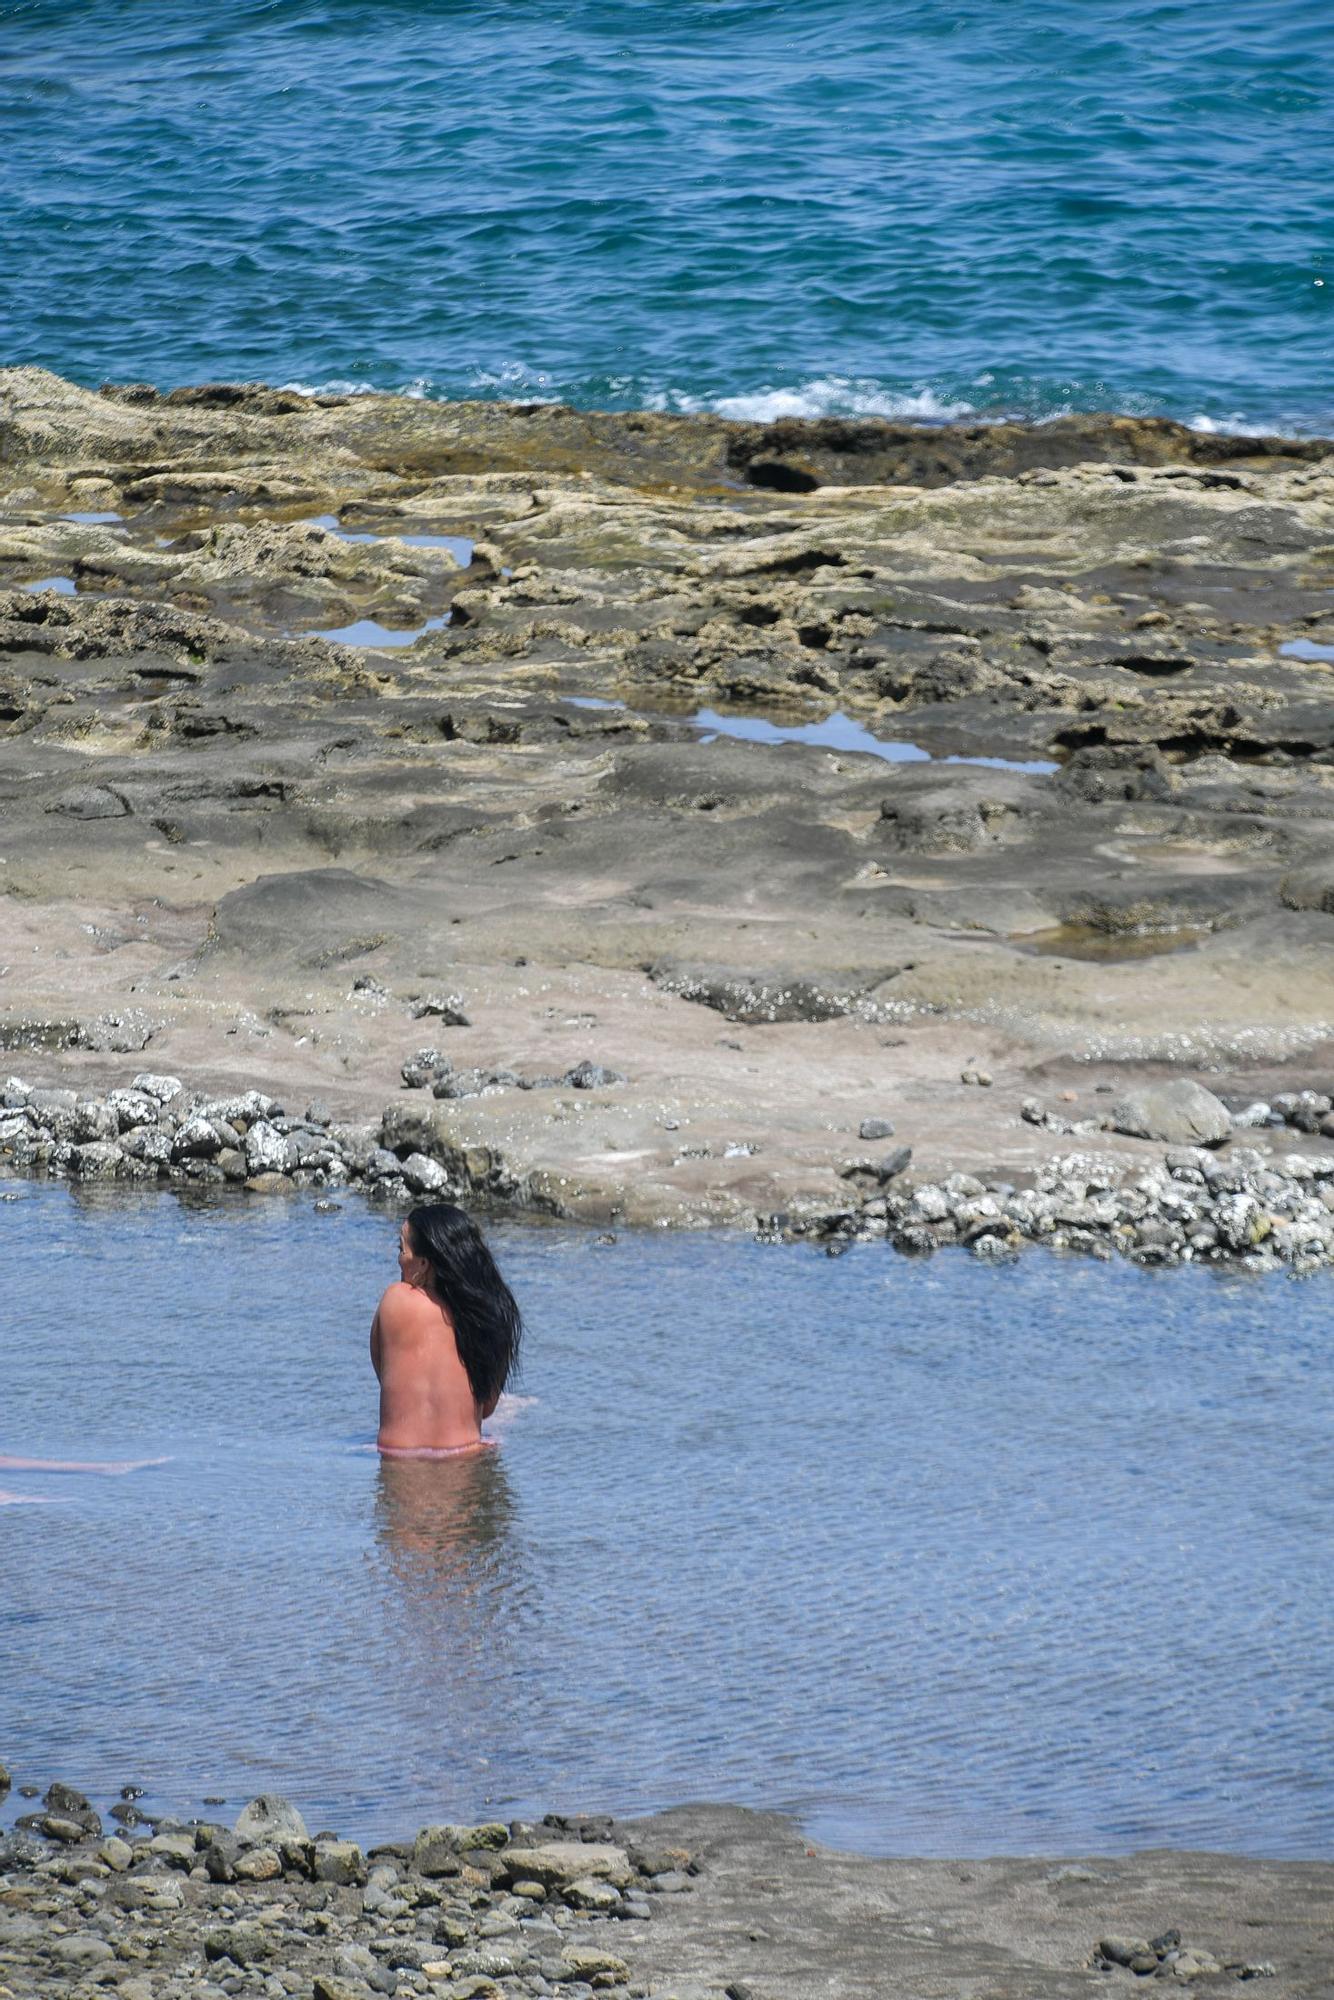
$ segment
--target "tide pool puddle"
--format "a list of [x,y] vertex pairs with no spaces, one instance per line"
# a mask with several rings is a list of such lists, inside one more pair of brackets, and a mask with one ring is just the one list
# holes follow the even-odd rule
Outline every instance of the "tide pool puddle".
[[447,613],[428,619],[419,627],[401,630],[389,628],[371,619],[359,620],[341,628],[328,628],[292,635],[299,637],[317,637],[350,645],[380,648],[398,648],[410,645],[426,633],[446,628],[451,614]]
[[1306,639],[1296,639],[1281,644],[1278,650],[1282,657],[1312,662],[1334,663],[1334,644],[1318,642]]
[[905,740],[882,739],[838,710],[822,721],[803,725],[779,726],[763,718],[727,716],[706,707],[691,717],[692,726],[711,732],[702,738],[705,743],[723,737],[773,744],[792,742],[853,753],[872,755],[890,762],[933,762],[979,766],[1044,776],[1060,768],[1054,761],[1023,761],[986,756],[948,755],[940,758],[921,746]]
[[95,511],[71,512],[60,517],[66,522],[82,525],[103,525],[120,524],[124,517],[118,512],[109,510]]
[[51,576],[30,582],[22,587],[37,594],[44,592],[70,596],[77,594],[77,587],[73,579],[65,576]]
[[1081,924],[1064,924],[1049,929],[1014,935],[1010,941],[1016,950],[1026,955],[1044,955],[1104,963],[1134,960],[1196,949],[1212,934],[1205,928],[1184,926],[1170,931],[1103,932]]
[[460,568],[467,568],[472,562],[475,543],[470,538],[436,534],[400,534],[389,531],[371,532],[357,532],[345,529],[334,515],[322,515],[308,518],[303,524],[317,526],[351,544],[370,545],[389,540],[396,541],[407,547],[444,550],[450,553]]
[[[773,745],[791,743],[877,757],[887,762],[926,762],[985,767],[1033,775],[1048,775],[1060,769],[1056,762],[1041,760],[1024,761],[987,756],[949,755],[940,757],[914,742],[880,738],[839,710],[818,722],[785,726],[757,716],[728,716],[711,708],[703,708],[683,720],[703,733],[700,742],[707,744],[723,738]],[[562,696],[565,704],[591,710],[626,712],[625,702],[586,696]]]

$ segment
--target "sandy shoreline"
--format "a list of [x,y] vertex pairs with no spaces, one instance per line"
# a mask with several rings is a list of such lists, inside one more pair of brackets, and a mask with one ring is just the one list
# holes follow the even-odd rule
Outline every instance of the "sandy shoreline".
[[1144,1976],[1218,1992],[1261,1978],[1275,1998],[1326,1992],[1334,1961],[1334,1864],[1159,1851],[1103,1860],[878,1860],[817,1846],[781,1815],[725,1806],[685,1806],[639,1822],[551,1814],[539,1822],[428,1826],[366,1851],[329,1830],[311,1831],[292,1803],[264,1794],[229,1820],[146,1819],[122,1796],[106,1821],[85,1795],[58,1783],[0,1841],[0,1976],[12,1994],[117,1990],[132,2000],[256,1992],[350,2000],[399,1991],[463,2000],[615,1991],[662,2000],[799,2000],[816,1991],[840,2000],[894,1992],[1011,1997],[1131,1991]]
[[[313,1099],[346,1124],[429,1106],[436,1146],[550,1210],[597,1222],[756,1225],[863,1213],[885,1160],[912,1149],[899,1194],[954,1175],[1023,1194],[1072,1151],[1096,1156],[1095,1180],[1158,1172],[1173,1140],[1102,1129],[1126,1094],[1180,1075],[1202,1082],[1232,1111],[1309,1091],[1316,1111],[1209,1141],[1225,1166],[1241,1146],[1268,1162],[1329,1153],[1334,997],[1334,704],[1330,691],[1334,446],[1209,436],[1134,418],[940,429],[844,420],[775,425],[231,389],[89,393],[31,369],[0,372],[0,1057],[26,1082],[103,1095],[142,1069],[175,1074],[206,1098],[267,1090],[298,1118]],[[903,762],[791,744],[714,740],[689,718],[706,708],[798,725],[836,710],[932,757]],[[404,1089],[400,1069],[427,1047],[449,1063],[450,1095]],[[304,635],[369,620],[416,643],[355,646]],[[971,1223],[909,1211],[870,1220],[964,1241]],[[561,1081],[588,1062],[621,1079],[588,1090]],[[1054,774],[947,761],[951,756],[1058,765]]]

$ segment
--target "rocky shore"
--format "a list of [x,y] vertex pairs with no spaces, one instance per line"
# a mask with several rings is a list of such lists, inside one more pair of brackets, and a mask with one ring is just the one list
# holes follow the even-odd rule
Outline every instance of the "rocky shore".
[[[856,1241],[887,1240],[900,1251],[922,1255],[952,1244],[987,1258],[1010,1257],[1031,1244],[1148,1264],[1237,1262],[1247,1270],[1311,1271],[1334,1261],[1334,1148],[1276,1155],[1226,1141],[1261,1127],[1330,1136],[1334,1121],[1329,1097],[1309,1091],[1232,1112],[1200,1085],[1179,1081],[1129,1095],[1100,1120],[1077,1124],[1028,1100],[1024,1120],[1064,1135],[1116,1132],[1180,1139],[1149,1166],[1131,1169],[1096,1151],[1055,1155],[1025,1187],[957,1172],[933,1183],[911,1173],[911,1147],[852,1158],[839,1169],[847,1194],[834,1209],[756,1216],[756,1230],[769,1240],[807,1238],[834,1254]],[[379,1120],[347,1124],[317,1101],[295,1115],[258,1087],[219,1098],[188,1090],[178,1077],[142,1072],[101,1096],[36,1085],[12,1075],[0,1087],[0,1174],[66,1177],[76,1181],[162,1184],[260,1194],[318,1190],[317,1208],[337,1209],[336,1193],[349,1189],[402,1208],[422,1200],[453,1199],[498,1212],[568,1215],[564,1185],[558,1176],[516,1173],[498,1149],[458,1144],[449,1118],[413,1097],[386,1106]],[[564,1088],[592,1093],[625,1080],[587,1062],[558,1079],[489,1072],[481,1082],[460,1077],[436,1049],[424,1049],[403,1066],[404,1087],[448,1100],[483,1089]],[[887,1121],[868,1119],[860,1136],[879,1141],[893,1135]]]
[[[222,1996],[355,2000],[418,1994],[437,2000],[586,2000],[598,1991],[657,2000],[796,2000],[817,1991],[836,2000],[904,1991],[934,1996],[1048,1996],[1131,1991],[1145,1978],[1215,1992],[1263,1978],[1275,2000],[1329,1990],[1331,1866],[1157,1854],[1094,1863],[877,1861],[812,1846],[782,1817],[723,1807],[683,1808],[637,1824],[586,1815],[529,1822],[430,1825],[368,1850],[327,1830],[311,1833],[295,1804],[270,1794],[249,1801],[233,1822],[148,1815],[129,1784],[104,1816],[81,1791],[59,1782],[19,1788],[31,1804],[0,1837],[0,1992],[13,1997],[118,1993],[128,2000],[222,2000]],[[11,1782],[0,1764],[0,1799]]]
[[[54,1122],[14,1103],[4,1127],[11,1164],[138,1177],[434,1186],[600,1222],[707,1225],[1007,1250],[1030,1238],[1164,1259],[1224,1255],[1300,1267],[1327,1260],[1334,996],[1334,445],[1199,434],[1163,422],[1108,418],[954,428],[834,421],[774,423],[296,394],[239,385],[92,392],[22,368],[0,372],[0,1047],[28,1083],[76,1094]],[[106,1105],[128,1082],[123,1056],[182,1079],[216,1138]],[[1207,1086],[1227,1129],[1180,1137],[1111,1111],[1175,1082]],[[226,1112],[256,1091],[298,1119]]]

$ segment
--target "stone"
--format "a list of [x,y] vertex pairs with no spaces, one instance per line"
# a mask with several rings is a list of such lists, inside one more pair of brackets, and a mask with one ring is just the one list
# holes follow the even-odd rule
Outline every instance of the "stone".
[[407,1088],[425,1088],[438,1076],[448,1073],[453,1067],[452,1062],[435,1047],[420,1049],[401,1066],[400,1075]]
[[886,1139],[894,1135],[894,1126],[888,1119],[871,1117],[863,1120],[858,1128],[858,1138],[866,1143]]
[[121,1165],[124,1156],[119,1145],[109,1141],[95,1141],[77,1145],[72,1148],[69,1161],[69,1173],[77,1179],[98,1179],[114,1177]]
[[280,1877],[283,1872],[282,1858],[277,1849],[266,1844],[247,1848],[239,1854],[233,1866],[234,1879],[242,1881],[268,1881]]
[[456,992],[445,995],[423,995],[411,1005],[412,1019],[439,1018],[445,1027],[467,1027],[472,1024],[465,1010],[462,996]]
[[549,1889],[560,1888],[591,1878],[608,1880],[618,1887],[626,1885],[634,1876],[625,1849],[616,1845],[568,1840],[547,1842],[529,1847],[512,1846],[505,1851],[504,1858],[509,1881],[523,1878],[540,1882]]
[[1110,1934],[1097,1941],[1096,1954],[1111,1964],[1129,1967],[1136,1958],[1142,1958],[1147,1955],[1156,1960],[1156,1954],[1151,1953],[1147,1940],[1116,1934]]
[[1127,1092],[1113,1105],[1108,1121],[1111,1129],[1129,1136],[1160,1141],[1176,1146],[1218,1146],[1228,1138],[1232,1129],[1232,1116],[1218,1098],[1192,1079],[1178,1078],[1140,1085]]
[[48,1787],[42,1802],[48,1813],[76,1822],[84,1834],[96,1838],[102,1835],[102,1822],[89,1800],[82,1792],[59,1781],[53,1781]]
[[366,1987],[328,1973],[317,1973],[313,1982],[313,2000],[364,2000]]
[[585,1060],[568,1071],[561,1080],[569,1087],[583,1091],[603,1088],[623,1083],[627,1080],[624,1074],[608,1067]]
[[131,1088],[154,1099],[160,1104],[166,1104],[179,1095],[183,1087],[181,1079],[171,1075],[147,1072],[136,1075],[132,1080]]
[[317,1839],[314,1844],[313,1873],[315,1880],[341,1886],[362,1884],[368,1879],[363,1852],[358,1845],[350,1841]]
[[226,1884],[234,1879],[236,1861],[240,1852],[240,1845],[233,1834],[219,1832],[207,1844],[202,1853],[202,1864],[210,1881]]
[[459,1875],[463,1865],[455,1838],[455,1828],[449,1825],[435,1825],[422,1828],[416,1836],[413,1846],[411,1864],[415,1872],[428,1878],[436,1878]]
[[296,1163],[296,1150],[288,1136],[282,1133],[269,1121],[262,1118],[250,1126],[245,1139],[245,1157],[249,1174],[252,1178],[271,1173],[286,1174]]
[[592,1877],[584,1877],[566,1885],[563,1892],[564,1901],[572,1908],[594,1913],[608,1914],[620,1906],[621,1899],[617,1889],[607,1881]]
[[647,1885],[655,1894],[679,1894],[687,1892],[691,1886],[690,1877],[681,1869],[673,1869],[651,1877]]
[[204,1117],[195,1116],[186,1120],[178,1129],[171,1143],[171,1157],[178,1161],[193,1158],[210,1158],[218,1154],[222,1147],[222,1139],[214,1124]]
[[196,1846],[193,1834],[188,1832],[171,1832],[156,1834],[148,1844],[149,1852],[163,1859],[171,1866],[187,1872],[196,1864]]
[[205,1933],[203,1941],[205,1958],[212,1963],[225,1959],[243,1967],[263,1961],[272,1955],[275,1942],[266,1926],[250,1921],[240,1921]]
[[564,1949],[561,1954],[562,1962],[573,1977],[586,1980],[595,1986],[624,1983],[629,1979],[630,1969],[624,1960],[609,1952],[590,1946],[573,1945]]
[[105,1939],[87,1934],[76,1934],[53,1938],[47,1948],[51,1957],[64,1967],[72,1971],[85,1971],[115,1958],[114,1948]]
[[448,1186],[448,1178],[443,1168],[437,1163],[421,1153],[412,1153],[401,1164],[399,1170],[408,1187],[415,1193],[431,1195],[440,1193]]
[[280,1795],[260,1794],[250,1801],[239,1814],[233,1830],[238,1842],[245,1846],[271,1845],[284,1839],[308,1840],[310,1836],[301,1814],[290,1801]]

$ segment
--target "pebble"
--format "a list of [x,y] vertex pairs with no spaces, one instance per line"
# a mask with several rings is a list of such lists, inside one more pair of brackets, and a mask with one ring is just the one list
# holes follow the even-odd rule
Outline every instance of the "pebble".
[[[63,1990],[75,1981],[106,1984],[106,1967],[125,2000],[156,2000],[188,1991],[204,2000],[263,1991],[267,1999],[365,2000],[368,1994],[436,1994],[442,2000],[526,2000],[557,1991],[567,2000],[603,1992],[649,1991],[622,1954],[603,1945],[607,1924],[622,1913],[651,1918],[641,1872],[606,1820],[552,1820],[537,1827],[486,1822],[422,1827],[413,1840],[383,1845],[367,1860],[358,1846],[323,1830],[312,1839],[292,1801],[267,1793],[246,1804],[232,1829],[159,1819],[151,1840],[101,1839],[70,1817],[75,1842],[19,1832],[0,1838],[0,1943],[6,1954],[6,1981],[16,1992]],[[47,1819],[62,1802],[93,1821],[98,1816],[82,1795],[62,1786],[48,1794]],[[225,1876],[194,1862],[197,1849],[235,1862]],[[674,1849],[651,1857],[694,1868],[693,1857]]]

